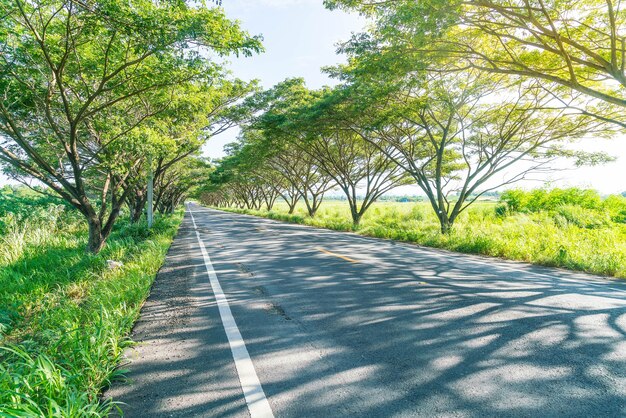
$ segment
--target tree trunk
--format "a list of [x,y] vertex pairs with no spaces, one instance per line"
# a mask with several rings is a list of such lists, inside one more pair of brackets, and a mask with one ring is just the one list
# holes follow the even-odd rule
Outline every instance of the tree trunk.
[[442,234],[446,234],[450,233],[452,225],[452,223],[446,214],[441,214],[440,219],[441,232]]
[[351,213],[354,227],[358,227],[359,226],[362,215],[362,214],[355,210],[351,210]]
[[134,223],[138,223],[140,221],[145,204],[145,201],[142,199],[138,199],[133,206],[130,222],[134,224]]
[[359,211],[358,208],[358,204],[356,200],[350,199],[349,195],[347,192],[346,194],[348,197],[348,202],[353,222],[353,227],[358,227],[359,224],[362,216],[363,215],[363,211]]
[[128,203],[130,214],[130,222],[134,224],[139,222],[143,213],[147,200],[147,196],[143,193],[136,193],[133,199],[129,199]]
[[88,244],[87,248],[90,253],[96,254],[100,252],[104,246],[106,238],[103,234],[101,221],[96,217],[92,218],[88,218],[89,232]]
[[321,204],[322,200],[321,198],[318,202],[316,195],[314,196],[310,205],[307,203],[309,217],[314,218]]

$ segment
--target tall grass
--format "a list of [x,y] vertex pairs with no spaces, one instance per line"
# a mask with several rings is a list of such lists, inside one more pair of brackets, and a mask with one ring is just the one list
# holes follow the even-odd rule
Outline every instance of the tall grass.
[[[123,219],[116,227],[104,250],[98,256],[85,253],[87,234],[85,226],[71,211],[57,205],[45,207],[45,216],[29,216],[19,220],[10,213],[1,218],[3,228],[0,234],[0,352],[0,416],[50,416],[59,417],[106,416],[115,405],[99,398],[101,392],[118,373],[117,368],[123,349],[129,344],[128,335],[182,218],[182,212],[158,219],[150,231],[145,224],[130,225]],[[107,267],[107,259],[122,261],[123,267],[112,270]]]
[[286,213],[286,205],[279,203],[271,212],[234,209],[226,210],[341,231],[353,231],[363,235],[403,241],[461,252],[479,254],[617,277],[626,278],[626,198],[615,196],[602,200],[594,191],[563,190],[526,192],[515,191],[517,197],[532,204],[530,208],[522,202],[512,207],[504,199],[500,202],[479,202],[462,214],[449,234],[441,235],[436,217],[427,203],[410,203],[380,202],[373,205],[356,229],[351,223],[349,211],[345,202],[325,201],[314,219],[307,217],[304,206],[298,206],[293,216]]

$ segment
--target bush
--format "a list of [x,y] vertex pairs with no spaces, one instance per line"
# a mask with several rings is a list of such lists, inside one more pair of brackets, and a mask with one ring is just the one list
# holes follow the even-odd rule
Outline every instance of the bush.
[[526,191],[519,189],[508,190],[502,193],[500,200],[501,203],[505,204],[509,213],[524,212],[536,212],[550,210],[555,210],[564,205],[577,206],[588,209],[599,209],[602,205],[602,200],[599,194],[595,190],[574,188],[562,189],[557,188],[549,190],[543,189],[538,189],[530,191]]
[[619,223],[626,224],[626,209],[624,210],[622,210],[612,217],[612,221],[616,223]]
[[620,223],[626,223],[626,197],[618,195],[611,195],[604,200],[602,206],[609,214],[613,222]]
[[581,228],[593,229],[608,226],[611,221],[605,212],[588,210],[575,205],[563,205],[558,207],[556,216],[560,216],[567,220],[567,222]]
[[499,204],[497,205],[496,205],[494,210],[497,217],[502,218],[508,215],[509,213],[509,209],[506,204]]
[[530,199],[530,193],[520,189],[511,189],[503,192],[500,197],[500,202],[504,204],[505,209],[500,209],[501,214],[503,212],[514,213],[523,211],[527,209]]

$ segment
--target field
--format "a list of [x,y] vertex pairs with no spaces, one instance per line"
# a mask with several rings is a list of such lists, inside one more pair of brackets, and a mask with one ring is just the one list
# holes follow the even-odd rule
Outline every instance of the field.
[[[315,218],[307,217],[304,205],[299,203],[293,216],[287,213],[287,205],[278,201],[271,212],[227,208],[227,210],[342,231],[354,231],[363,235],[397,240],[466,253],[479,254],[549,266],[554,266],[608,276],[626,278],[626,201],[623,196],[613,196],[602,201],[594,192],[574,190],[574,199],[550,199],[550,192],[544,192],[543,200],[532,197],[543,192],[519,193],[511,192],[511,197],[505,202],[487,201],[477,202],[461,215],[450,234],[441,235],[436,217],[428,203],[376,202],[365,215],[358,228],[352,226],[347,202],[328,200],[324,202]],[[561,194],[571,192],[565,189]]]
[[[115,405],[109,402],[101,402],[99,396],[103,388],[121,372],[116,371],[122,351],[129,343],[127,337],[182,218],[182,210],[171,216],[158,218],[153,229],[149,231],[145,224],[131,225],[124,219],[119,222],[105,249],[96,256],[85,252],[87,236],[86,225],[72,209],[54,199],[5,188],[0,193],[0,316],[0,416],[106,416]],[[121,261],[123,266],[111,269],[107,265],[107,260]]]

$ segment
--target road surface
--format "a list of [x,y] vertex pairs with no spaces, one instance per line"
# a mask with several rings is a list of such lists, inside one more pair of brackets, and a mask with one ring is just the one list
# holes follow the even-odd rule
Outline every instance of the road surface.
[[626,416],[626,284],[559,270],[459,254],[218,211],[191,204],[178,235],[135,328],[133,338],[141,343],[128,353],[128,382],[115,385],[106,395],[126,404],[121,407],[126,416],[233,417],[262,416],[291,417],[552,417]]

